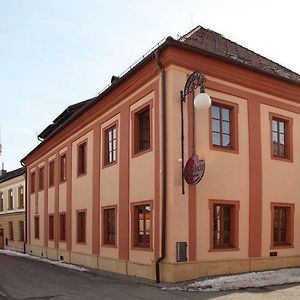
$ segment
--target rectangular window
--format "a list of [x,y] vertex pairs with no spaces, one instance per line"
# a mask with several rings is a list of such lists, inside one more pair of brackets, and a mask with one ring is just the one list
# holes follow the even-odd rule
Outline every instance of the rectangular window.
[[61,182],[65,182],[66,180],[66,154],[63,154],[60,158],[60,180]]
[[81,175],[86,174],[87,162],[87,143],[85,142],[83,143],[81,143],[78,147],[78,176]]
[[104,156],[105,154],[104,161],[105,165],[108,165],[113,163],[116,162],[117,158],[117,127],[118,126],[114,125],[113,126],[105,130],[104,139],[105,137],[104,145],[105,149],[104,150]]
[[39,239],[39,216],[35,216],[34,219],[34,235],[35,239]]
[[104,208],[103,211],[103,244],[106,245],[116,245],[116,208]]
[[60,241],[65,241],[66,239],[66,214],[64,213],[60,213],[60,221],[59,225],[60,231]]
[[19,241],[24,241],[24,221],[19,221]]
[[272,207],[272,232],[273,230],[272,239],[272,247],[281,246],[293,246],[293,221],[294,205],[286,204],[271,203]]
[[18,207],[19,209],[23,209],[24,207],[24,190],[23,186],[19,186],[18,189]]
[[48,233],[48,239],[50,240],[54,240],[54,215],[49,215]]
[[78,211],[77,214],[77,243],[85,243],[86,241],[86,212],[84,211]]
[[31,183],[30,188],[31,186],[30,192],[33,193],[35,192],[35,172],[32,172],[30,178],[30,185]]
[[237,120],[236,110],[237,112],[236,104],[232,103],[228,103],[213,101],[210,112],[211,116],[211,122],[210,126],[211,130],[211,144],[212,148],[216,149],[229,150],[236,150],[237,146]]
[[3,192],[0,192],[0,212],[4,210],[4,203],[3,196]]
[[39,189],[40,191],[44,189],[44,167],[43,167],[39,169]]
[[272,158],[275,158],[291,160],[292,158],[292,142],[291,127],[292,119],[285,118],[272,114],[270,114],[272,118],[271,119],[272,142]]
[[55,175],[55,164],[54,160],[50,162],[49,165],[49,187],[50,187],[54,186],[55,182],[54,183]]
[[147,106],[143,108],[139,111],[134,114],[134,153],[138,153],[143,152],[151,148],[151,136],[150,115],[150,105],[147,105]]
[[210,204],[209,206],[210,210],[211,234],[211,240],[210,251],[226,249],[238,250],[238,217],[239,201],[228,201],[210,200]]
[[8,191],[8,210],[13,210],[13,191],[14,190],[10,189]]
[[8,225],[9,236],[9,240],[12,240],[13,242],[14,238],[13,223],[14,222],[9,222]]
[[150,248],[151,246],[151,224],[152,220],[151,216],[152,212],[152,209],[150,204],[144,204],[142,205],[136,205],[135,204],[133,214],[134,212],[133,219],[133,229],[134,233],[133,240],[133,246],[135,247]]

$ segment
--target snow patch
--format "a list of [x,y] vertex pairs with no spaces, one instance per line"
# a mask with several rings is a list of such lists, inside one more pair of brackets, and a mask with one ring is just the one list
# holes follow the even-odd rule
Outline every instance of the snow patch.
[[44,262],[51,264],[56,266],[65,268],[82,272],[87,272],[88,270],[84,268],[80,267],[70,264],[65,263],[61,261],[54,261],[44,258],[33,256],[26,254],[9,250],[0,250],[0,254],[3,254],[11,256],[16,256],[26,258],[33,260]]
[[250,288],[259,288],[269,286],[296,283],[300,283],[300,268],[288,268],[284,269],[276,270],[272,271],[254,272],[244,274],[227,276],[223,276],[216,278],[209,279],[196,281],[196,282],[184,285],[172,287],[164,287],[163,290],[176,290],[192,292],[212,292],[221,291],[236,290]]

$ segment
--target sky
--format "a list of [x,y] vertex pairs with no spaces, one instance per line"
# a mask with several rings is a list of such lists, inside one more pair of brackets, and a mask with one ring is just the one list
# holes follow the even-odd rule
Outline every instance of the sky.
[[159,0],[148,1],[144,0],[111,1],[93,0],[0,0],[0,118],[1,140],[3,150],[0,160],[5,163],[5,169],[10,170],[20,167],[20,160],[38,144],[37,135],[55,119],[67,106],[95,96],[109,84],[112,75],[119,75],[156,44],[167,36],[177,37],[200,25],[220,33],[226,37],[300,74],[300,47],[299,36],[300,22],[299,18],[300,2],[291,0],[282,1],[274,0],[255,0],[249,1],[239,0]]

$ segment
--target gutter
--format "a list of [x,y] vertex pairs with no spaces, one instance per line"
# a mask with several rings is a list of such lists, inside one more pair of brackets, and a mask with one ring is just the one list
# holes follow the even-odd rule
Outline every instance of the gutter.
[[23,161],[21,161],[21,165],[24,167],[25,173],[25,190],[24,188],[25,193],[23,193],[24,197],[25,197],[24,201],[25,213],[25,237],[24,244],[23,253],[26,254],[27,235],[27,169]]
[[167,176],[166,159],[166,104],[166,76],[165,69],[159,58],[159,50],[154,51],[154,58],[160,70],[161,76],[161,88],[162,110],[162,193],[161,224],[161,254],[159,258],[155,261],[156,283],[160,283],[160,263],[165,259],[166,255],[166,207],[167,195],[166,180]]

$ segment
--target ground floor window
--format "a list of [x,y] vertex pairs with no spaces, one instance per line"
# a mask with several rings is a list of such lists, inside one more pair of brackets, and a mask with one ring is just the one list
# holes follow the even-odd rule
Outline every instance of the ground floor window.
[[134,247],[149,248],[151,248],[152,232],[152,200],[151,202],[138,204],[133,204],[132,209],[132,224],[133,234],[132,238],[133,244]]
[[35,216],[34,219],[34,235],[35,239],[39,239],[39,216]]
[[9,240],[13,240],[12,241],[14,240],[14,233],[13,226],[13,222],[9,222],[8,225]]
[[210,217],[211,237],[211,241],[210,250],[234,249],[238,249],[238,216],[239,202],[237,201],[211,200],[210,201]]
[[48,238],[49,240],[53,240],[54,238],[54,215],[49,215],[49,221],[48,236],[49,234]]
[[272,221],[272,243],[271,247],[284,246],[293,246],[293,238],[294,216],[294,204],[282,203],[271,203]]
[[81,211],[77,211],[77,243],[86,243],[86,210],[79,210]]
[[60,227],[59,225],[60,229],[60,241],[66,241],[66,213],[60,213]]
[[116,244],[116,207],[106,207],[102,209],[103,213],[103,244],[106,245],[110,245],[115,246]]
[[24,241],[24,221],[19,221],[19,241]]

